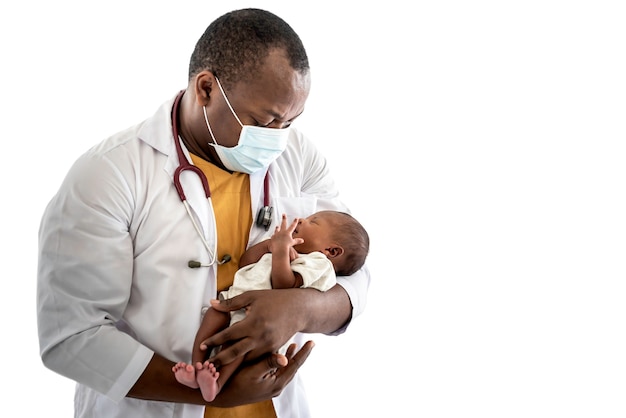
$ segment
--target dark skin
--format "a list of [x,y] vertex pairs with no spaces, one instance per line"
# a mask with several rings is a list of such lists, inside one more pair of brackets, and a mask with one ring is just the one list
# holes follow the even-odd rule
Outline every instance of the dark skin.
[[[221,407],[229,407],[266,400],[278,395],[294,376],[297,371],[307,358],[315,344],[309,340],[296,354],[293,344],[286,356],[266,355],[241,369],[229,380],[229,384],[223,389],[211,405]],[[177,382],[171,370],[174,363],[155,353],[145,370],[127,396],[142,399],[194,404],[207,404],[197,389],[192,389]]]
[[[289,289],[252,291],[212,305],[214,309],[224,312],[247,308],[247,315],[245,319],[215,335],[209,341],[210,345],[230,344],[210,360],[217,366],[229,363],[238,358],[244,358],[244,364],[232,377],[211,405],[221,407],[228,407],[270,399],[281,393],[311,352],[314,344],[310,340],[298,352],[293,346],[284,357],[273,353],[298,332],[317,333],[331,333],[343,326],[351,317],[352,308],[348,295],[339,285],[324,293],[311,289]],[[266,126],[276,128],[288,127],[294,119],[302,113],[310,88],[309,73],[302,74],[292,69],[280,50],[274,50],[268,57],[255,78],[247,82],[239,82],[231,86],[223,86],[232,106],[243,124]],[[203,105],[218,144],[229,147],[237,144],[241,127],[230,111],[219,89],[215,76],[209,71],[201,71],[190,81],[182,99],[179,116],[181,137],[189,151],[223,168],[214,150],[208,143],[212,142],[204,119]],[[143,399],[198,404],[206,404],[199,391],[179,384],[171,370],[175,363],[155,353],[145,370],[126,396]]]
[[[293,70],[286,59],[280,51],[276,50],[270,54],[254,79],[249,82],[240,82],[232,86],[222,86],[235,112],[244,125],[263,126],[273,128],[286,128],[303,112],[310,87],[310,74],[302,74]],[[195,82],[187,88],[181,102],[180,129],[183,140],[189,151],[224,169],[213,147],[208,144],[213,142],[206,125],[202,107],[206,106],[207,115],[217,143],[222,146],[233,147],[237,145],[241,127],[231,112],[219,88],[214,74],[209,71],[204,71],[195,76]]]

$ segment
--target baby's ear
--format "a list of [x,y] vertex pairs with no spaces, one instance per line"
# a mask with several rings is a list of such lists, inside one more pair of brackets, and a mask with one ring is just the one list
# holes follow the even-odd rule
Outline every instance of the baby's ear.
[[326,256],[330,259],[338,257],[344,253],[344,249],[343,248],[339,246],[334,246],[336,247],[330,247],[325,250]]

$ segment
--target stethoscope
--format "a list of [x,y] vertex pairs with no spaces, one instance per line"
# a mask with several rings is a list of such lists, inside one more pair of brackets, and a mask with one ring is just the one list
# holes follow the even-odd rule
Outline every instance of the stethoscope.
[[[200,168],[189,163],[182,150],[180,142],[182,141],[178,131],[179,118],[178,114],[180,101],[184,93],[183,89],[177,96],[174,102],[172,110],[172,129],[174,141],[179,162],[179,166],[175,169],[173,181],[175,187],[189,217],[193,225],[209,255],[209,263],[201,263],[192,259],[188,264],[190,268],[207,267],[211,266],[216,263],[223,264],[231,260],[231,256],[227,254],[218,261],[217,258],[217,239],[214,240],[213,246],[209,245],[203,234],[192,213],[180,180],[181,173],[185,171],[190,171],[196,174],[200,178],[210,211],[214,214],[210,189],[207,178]],[[272,221],[273,207],[269,206],[270,197],[269,192],[269,178],[267,172],[264,179],[264,205],[259,211],[255,224],[268,230]],[[217,234],[217,228],[214,215],[212,217],[213,225],[213,229]]]

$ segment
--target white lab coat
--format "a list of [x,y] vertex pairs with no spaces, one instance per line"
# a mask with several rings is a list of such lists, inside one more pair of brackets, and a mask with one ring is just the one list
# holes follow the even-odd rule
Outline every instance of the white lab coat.
[[[76,417],[202,417],[203,407],[194,405],[145,401],[125,397],[155,352],[173,361],[191,361],[191,349],[203,310],[216,295],[216,267],[192,269],[186,266],[190,259],[208,262],[208,255],[188,216],[172,183],[173,173],[178,164],[171,128],[172,97],[152,117],[103,141],[80,157],[70,170],[60,188],[47,207],[41,223],[37,289],[38,327],[41,357],[46,367],[78,382],[75,399]],[[287,149],[269,168],[271,203],[275,209],[274,224],[267,230],[254,226],[249,237],[250,245],[270,236],[282,212],[289,217],[303,217],[322,209],[346,209],[337,199],[337,192],[324,159],[303,135],[292,129]],[[187,172],[180,177],[189,203],[210,244],[215,238],[212,217],[196,175]],[[274,402],[279,417],[305,417],[309,414],[301,379],[297,375]],[[337,279],[349,294],[353,306],[353,318],[363,310],[370,278],[367,268],[350,277]],[[262,204],[264,172],[250,175],[252,212],[255,216]]]

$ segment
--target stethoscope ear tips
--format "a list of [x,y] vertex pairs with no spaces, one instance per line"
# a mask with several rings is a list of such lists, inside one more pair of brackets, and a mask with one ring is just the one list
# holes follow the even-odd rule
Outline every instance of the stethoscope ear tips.
[[272,217],[273,207],[268,206],[264,206],[264,207],[260,209],[257,218],[256,222],[257,226],[259,226],[264,227],[266,231],[270,229],[269,228],[272,222]]

